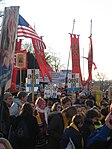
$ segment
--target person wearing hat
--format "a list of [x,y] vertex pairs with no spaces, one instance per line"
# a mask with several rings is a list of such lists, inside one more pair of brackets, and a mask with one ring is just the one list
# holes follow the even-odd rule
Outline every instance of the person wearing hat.
[[17,89],[16,88],[16,84],[14,83],[12,83],[10,89],[9,90],[10,92],[13,96],[17,96],[17,93],[21,90]]
[[40,132],[38,136],[37,148],[40,149],[47,149],[47,113],[45,109],[46,107],[46,101],[41,97],[37,98],[37,99],[35,103],[36,110],[35,111],[35,115],[37,119],[38,124],[40,129]]

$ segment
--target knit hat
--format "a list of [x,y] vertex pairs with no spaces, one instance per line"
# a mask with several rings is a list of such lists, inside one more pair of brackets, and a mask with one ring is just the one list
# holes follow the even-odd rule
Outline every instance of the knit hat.
[[43,98],[39,97],[39,99],[38,97],[35,103],[35,106],[36,104],[39,108],[40,107],[44,104],[46,104],[46,102]]

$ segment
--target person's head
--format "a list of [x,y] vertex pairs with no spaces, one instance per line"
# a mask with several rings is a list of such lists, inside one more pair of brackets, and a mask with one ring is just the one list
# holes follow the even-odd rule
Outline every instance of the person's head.
[[74,94],[76,93],[72,94],[72,98],[71,99],[72,105],[74,105],[76,101],[76,94]]
[[94,101],[91,99],[86,99],[85,101],[85,105],[87,108],[88,109],[92,108],[94,105]]
[[20,115],[24,116],[29,115],[33,115],[33,110],[31,104],[28,102],[27,102],[23,104],[20,111]]
[[0,138],[0,149],[13,149],[10,143],[7,139],[3,138]]
[[52,107],[51,109],[52,113],[54,111],[61,111],[62,109],[61,104],[59,102],[55,102]]
[[73,116],[72,119],[72,123],[74,124],[79,128],[81,128],[83,126],[84,122],[84,117],[82,115],[78,114],[77,114]]
[[80,104],[76,104],[74,105],[77,111],[77,114],[82,114],[82,106]]
[[47,106],[50,110],[52,108],[53,102],[52,100],[48,100],[47,102]]
[[28,95],[27,94],[25,91],[19,91],[17,95],[17,97],[25,103],[26,102],[27,102]]
[[90,119],[94,125],[97,121],[98,119],[99,114],[98,116],[98,111],[94,109],[89,109],[91,110],[88,110],[86,114],[86,118]]
[[20,90],[16,88],[16,84],[14,83],[12,83],[10,88],[9,89],[10,93],[14,96],[17,96],[17,94]]
[[71,107],[71,99],[69,97],[65,96],[66,97],[62,97],[60,100],[61,104],[63,109]]
[[35,107],[39,107],[40,109],[44,110],[46,106],[46,101],[41,97],[40,97],[36,99],[35,103]]
[[6,103],[8,107],[10,107],[13,101],[13,97],[11,93],[9,92],[5,92],[4,95],[4,100]]
[[63,110],[62,109],[62,114],[65,118],[66,120],[67,118],[68,122],[71,122],[73,116],[77,113],[76,108],[75,106],[72,106],[67,108]]
[[29,102],[32,108],[33,112],[35,111],[35,105],[33,101],[32,101],[30,102]]

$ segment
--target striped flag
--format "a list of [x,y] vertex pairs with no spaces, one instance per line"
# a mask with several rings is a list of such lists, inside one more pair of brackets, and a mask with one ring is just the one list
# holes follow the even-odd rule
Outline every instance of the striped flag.
[[45,49],[46,48],[45,44],[42,40],[41,37],[38,36],[36,32],[29,24],[20,14],[19,17],[18,26],[17,37],[21,38],[22,37],[28,38],[35,39],[39,42],[38,43],[37,45],[39,50],[41,49]]

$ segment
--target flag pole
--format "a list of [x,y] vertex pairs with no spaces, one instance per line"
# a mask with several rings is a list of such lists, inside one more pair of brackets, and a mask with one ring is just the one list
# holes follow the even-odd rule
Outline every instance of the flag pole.
[[[68,70],[69,66],[70,54],[71,50],[70,48],[69,53],[68,59],[67,68],[66,76],[65,89],[67,87],[68,77]],[[73,23],[72,34],[73,36],[75,22],[76,22],[74,18]],[[67,93],[67,90],[66,91]]]
[[[90,21],[90,36],[89,39],[92,35],[92,18]],[[90,80],[88,83],[88,91],[90,90],[90,86],[89,88],[90,84]],[[92,71],[92,70],[91,69],[91,71]]]
[[84,47],[83,50],[83,79],[85,82],[84,71]]
[[90,21],[90,38],[92,35],[92,18]]

